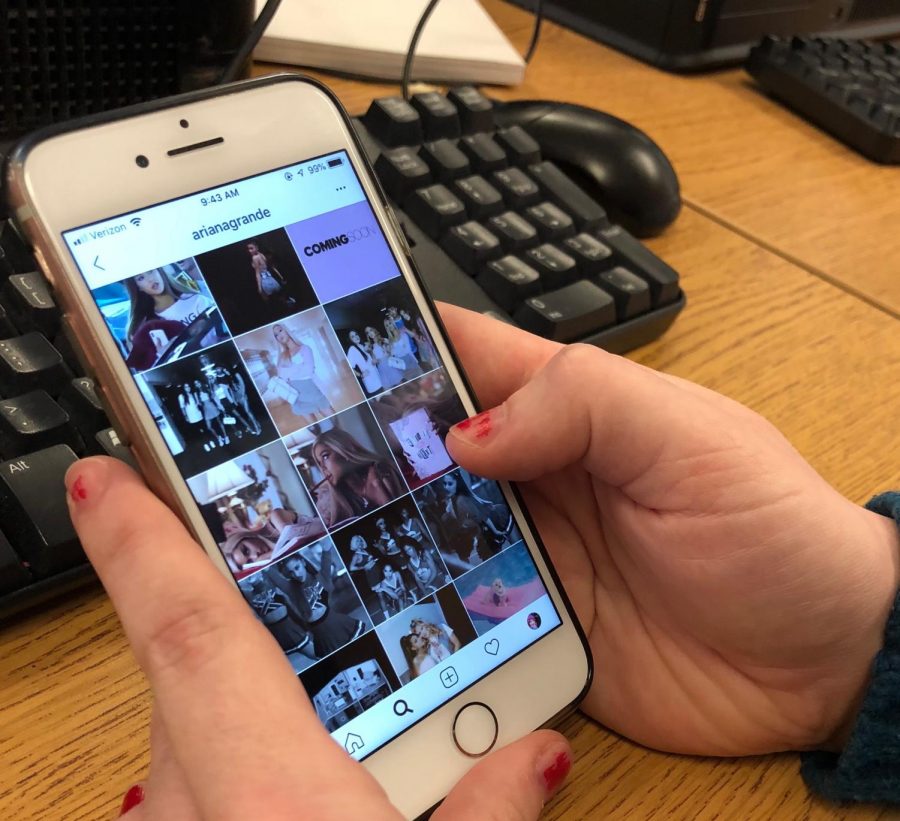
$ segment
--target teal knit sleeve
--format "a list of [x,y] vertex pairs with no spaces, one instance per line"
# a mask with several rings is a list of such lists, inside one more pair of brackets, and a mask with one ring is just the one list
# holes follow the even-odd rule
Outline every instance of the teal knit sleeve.
[[[801,766],[802,776],[811,790],[832,801],[900,803],[900,592],[898,592],[886,626],[883,647],[874,660],[871,680],[856,722],[846,746],[840,754],[820,751],[804,754]],[[867,508],[894,519],[900,529],[900,492],[878,495],[867,504]]]

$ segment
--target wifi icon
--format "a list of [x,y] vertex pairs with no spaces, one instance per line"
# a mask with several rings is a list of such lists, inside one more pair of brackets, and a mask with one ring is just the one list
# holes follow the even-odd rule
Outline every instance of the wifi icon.
[[130,220],[130,222],[134,227],[138,227],[141,225],[142,219],[139,217],[135,217]]

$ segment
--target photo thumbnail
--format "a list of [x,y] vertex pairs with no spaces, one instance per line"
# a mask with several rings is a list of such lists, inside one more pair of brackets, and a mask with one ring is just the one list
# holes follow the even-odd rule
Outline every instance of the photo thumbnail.
[[546,594],[546,590],[539,577],[537,569],[524,542],[519,542],[481,565],[456,581],[458,592],[478,634],[482,635]]
[[496,482],[472,475],[460,467],[414,492],[423,519],[435,541],[451,574],[455,577],[467,572],[521,539],[521,534]]
[[129,368],[137,373],[191,354],[226,340],[229,335],[221,314],[194,259],[190,258],[159,267],[95,289],[92,294]]
[[455,589],[450,585],[413,605],[401,614],[376,628],[377,633],[402,684],[406,684],[447,660],[455,652],[476,638],[476,632]]
[[326,303],[352,292],[397,276],[400,272],[369,204],[364,200],[290,225],[286,229],[298,257],[302,260],[320,301]]
[[273,322],[313,306],[318,300],[284,230],[279,229],[256,235],[240,242],[231,244],[198,255],[196,259],[232,333],[236,335]]
[[347,572],[331,541],[326,538],[298,550],[269,567],[242,580],[239,584],[241,591],[259,619],[270,631],[288,656],[297,672],[340,649],[370,630],[372,625],[361,604]]
[[347,358],[366,394],[370,396],[392,388],[441,365],[432,340],[405,280],[400,277],[356,293],[325,306],[326,311],[346,353]]
[[446,371],[442,367],[379,396],[370,404],[410,488],[418,488],[455,466],[444,445],[449,429],[467,416],[461,401]]
[[365,404],[361,404],[290,435],[283,439],[296,468],[307,487],[326,526],[330,529],[337,528],[371,512],[407,492],[406,485],[371,411]]
[[227,459],[231,459],[273,440],[278,434],[232,342],[226,342],[184,359],[160,366],[138,377],[136,381],[174,455],[175,460],[184,476],[190,476],[202,472]]
[[265,327],[245,334],[235,340],[250,373],[280,433],[285,435],[362,401],[363,395],[322,308],[318,306]]
[[378,624],[401,612],[419,600],[450,583],[450,577],[438,551],[419,516],[412,497],[405,496],[370,515],[355,521],[332,536],[374,623]]
[[374,632],[370,632],[337,652],[329,660],[328,664],[314,666],[300,675],[300,679],[314,705],[318,717],[329,732],[333,732],[385,698],[400,687],[400,683],[392,669],[387,657]]
[[325,529],[283,445],[277,441],[260,449],[219,465],[188,480],[189,487],[233,575],[240,580],[325,535]]

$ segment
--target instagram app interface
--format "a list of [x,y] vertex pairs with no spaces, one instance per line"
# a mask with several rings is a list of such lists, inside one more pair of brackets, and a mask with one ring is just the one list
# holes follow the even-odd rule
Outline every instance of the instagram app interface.
[[499,485],[456,466],[444,445],[448,429],[467,416],[422,311],[400,269],[345,152],[337,152],[64,233],[66,240],[106,324],[247,605],[282,647],[326,728],[356,758],[364,757],[561,623]]

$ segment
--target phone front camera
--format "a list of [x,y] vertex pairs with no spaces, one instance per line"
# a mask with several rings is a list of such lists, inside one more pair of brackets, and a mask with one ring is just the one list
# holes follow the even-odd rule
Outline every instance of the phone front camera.
[[135,159],[136,164],[141,168],[145,168],[149,166],[150,162],[148,158],[144,155],[137,155]]
[[186,128],[185,129],[189,127],[189,123],[187,119],[180,119],[179,124],[182,128]]

